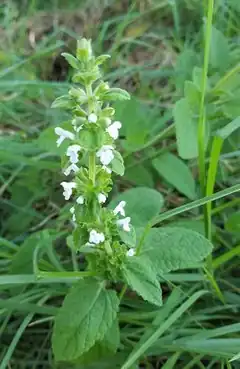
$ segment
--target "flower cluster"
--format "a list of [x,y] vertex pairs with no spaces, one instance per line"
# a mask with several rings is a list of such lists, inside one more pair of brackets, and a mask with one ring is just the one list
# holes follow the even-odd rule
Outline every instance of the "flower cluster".
[[[123,159],[116,149],[115,142],[119,136],[119,131],[122,125],[119,121],[114,121],[114,110],[110,105],[110,101],[129,99],[128,93],[122,89],[109,87],[108,83],[102,81],[99,66],[109,57],[105,55],[95,58],[92,53],[91,42],[85,38],[78,42],[76,57],[65,53],[63,55],[76,72],[73,77],[73,82],[82,84],[82,88],[73,86],[67,95],[61,96],[54,101],[53,107],[66,109],[70,110],[72,117],[70,121],[64,123],[64,127],[55,127],[55,133],[57,137],[57,146],[66,145],[66,149],[63,161],[63,174],[72,179],[61,182],[65,201],[75,197],[74,203],[70,210],[75,227],[73,237],[76,250],[88,250],[94,248],[96,253],[104,253],[110,257],[115,254],[133,256],[136,252],[130,245],[123,241],[126,237],[121,236],[122,232],[131,233],[132,229],[130,222],[131,218],[125,216],[126,201],[122,201],[112,210],[102,205],[106,203],[108,194],[111,190],[111,172],[122,175],[124,171]],[[121,247],[122,253],[118,254]]]

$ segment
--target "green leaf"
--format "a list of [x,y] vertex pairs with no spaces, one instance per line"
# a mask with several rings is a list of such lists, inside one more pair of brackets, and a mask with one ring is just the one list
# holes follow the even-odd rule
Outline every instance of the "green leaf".
[[72,55],[68,53],[63,53],[61,54],[74,69],[79,69],[79,61]]
[[106,290],[103,283],[93,279],[85,279],[79,281],[70,291],[66,296],[57,316],[55,320],[52,342],[54,354],[56,361],[72,361],[77,359],[84,353],[94,346],[95,342],[102,340],[114,322],[118,310],[119,300],[114,290]]
[[55,232],[51,230],[46,229],[41,231],[36,232],[31,235],[20,245],[18,250],[16,254],[12,257],[12,263],[10,269],[10,274],[33,274],[33,254],[37,246],[51,248],[53,240],[54,240],[59,236]]
[[158,192],[156,190],[150,189],[143,187],[139,187],[128,190],[114,198],[109,205],[110,208],[115,208],[118,203],[123,200],[126,201],[125,212],[126,210],[126,216],[130,216],[132,225],[139,227],[146,224],[147,222],[160,212],[164,202],[163,196]]
[[86,150],[94,151],[97,148],[95,147],[99,147],[99,148],[103,145],[104,141],[104,132],[100,131],[96,131],[92,129],[89,129],[85,128],[81,130],[79,134],[79,139],[78,141],[80,145],[81,146]]
[[181,90],[183,90],[184,84],[186,80],[190,80],[192,77],[192,71],[195,66],[199,64],[199,62],[197,54],[191,49],[186,49],[178,56],[175,68],[175,75],[176,75],[175,79],[176,87]]
[[224,34],[214,27],[212,27],[211,41],[210,54],[210,65],[214,68],[224,71],[226,70],[229,64],[230,60],[230,47],[229,47],[227,38],[223,35]]
[[224,126],[223,128],[219,129],[216,133],[216,135],[220,137],[224,140],[228,138],[232,133],[240,128],[240,116],[238,116],[238,117],[229,123]]
[[68,95],[62,95],[64,96],[57,97],[53,102],[51,106],[51,108],[57,108],[70,109],[74,108],[74,103],[70,100]]
[[205,237],[198,233],[185,228],[175,227],[164,227],[162,228],[155,228],[151,229],[144,241],[141,252],[141,255],[149,257],[149,258],[159,274],[169,273],[169,271],[191,267],[196,263],[204,259],[207,255],[211,253],[213,246]]
[[192,200],[196,198],[195,186],[195,182],[191,172],[188,166],[180,159],[176,156],[170,153],[166,153],[154,159],[153,159],[152,163],[154,167],[158,172],[165,180],[176,188],[179,192],[184,194],[187,197]]
[[136,247],[136,234],[135,229],[131,224],[130,227],[130,232],[127,232],[120,228],[118,230],[119,235],[122,241],[122,242],[131,247]]
[[160,306],[162,305],[162,294],[161,290],[160,285],[157,279],[156,273],[152,267],[151,263],[147,257],[133,256],[134,257],[129,257],[123,269],[123,276],[129,286],[141,296],[144,300],[148,301],[153,304]]
[[128,92],[120,88],[111,88],[107,91],[101,96],[103,100],[108,101],[122,101],[129,100],[130,98],[130,96]]
[[95,60],[95,65],[100,65],[102,64],[111,57],[111,56],[107,54],[105,54],[98,56]]
[[188,101],[189,106],[192,111],[197,114],[198,114],[199,110],[199,106],[200,98],[201,97],[199,89],[196,86],[192,81],[186,81],[184,85],[184,93],[185,97]]
[[177,146],[180,157],[184,159],[189,159],[196,158],[198,155],[197,132],[197,121],[193,117],[193,113],[192,113],[187,99],[183,98],[178,101],[175,105],[174,112],[174,116],[176,127]]
[[114,172],[119,175],[122,176],[124,175],[125,168],[124,166],[124,162],[122,157],[120,153],[119,152],[114,150],[114,158],[111,163],[111,167],[113,171]]
[[239,237],[240,235],[240,211],[239,211],[230,215],[227,220],[225,224],[225,229],[230,232],[238,233]]
[[154,187],[154,182],[153,177],[149,169],[145,167],[141,164],[142,165],[135,165],[134,167],[126,168],[125,174],[124,175],[124,179],[129,181],[139,186]]
[[112,357],[116,352],[119,346],[120,342],[120,333],[119,329],[118,320],[116,319],[113,323],[109,330],[107,332],[102,341],[96,342],[94,346],[73,363],[80,365],[80,368],[78,365],[78,369],[83,368],[85,369],[87,365],[92,364],[94,363],[99,365],[99,364],[103,359]]

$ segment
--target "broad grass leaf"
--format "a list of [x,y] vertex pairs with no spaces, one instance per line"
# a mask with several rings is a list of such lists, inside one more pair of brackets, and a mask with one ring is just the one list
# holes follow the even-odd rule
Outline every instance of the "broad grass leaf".
[[162,305],[162,294],[159,282],[158,281],[156,273],[152,267],[151,263],[147,257],[133,256],[134,257],[129,257],[123,268],[123,276],[129,286],[141,296],[145,300],[153,304],[160,306]]
[[143,187],[137,187],[139,188],[134,188],[126,191],[120,194],[111,201],[109,207],[113,209],[120,201],[125,200],[126,202],[126,208],[125,206],[126,216],[131,216],[131,222],[133,226],[139,227],[146,224],[150,219],[159,213],[161,208],[163,205],[164,201],[163,197],[160,193],[155,190]]
[[180,159],[176,156],[170,153],[166,153],[154,159],[153,159],[152,163],[154,167],[161,176],[170,184],[176,188],[179,192],[183,194],[187,197],[192,200],[196,198],[195,183],[194,179],[190,170],[186,164]]
[[174,117],[176,128],[177,146],[180,157],[184,159],[189,159],[196,158],[198,155],[197,132],[197,122],[192,113],[187,99],[183,98],[178,101],[175,105],[174,112]]
[[187,268],[204,259],[207,255],[211,253],[213,246],[205,237],[198,233],[185,228],[175,227],[165,227],[161,228],[155,228],[151,229],[144,241],[141,253],[142,256],[146,256],[149,258],[159,274],[167,273],[174,270]]
[[98,341],[102,340],[114,322],[118,310],[119,300],[114,290],[106,290],[103,283],[93,279],[84,279],[75,284],[66,296],[55,320],[52,341],[53,350],[56,361],[72,361],[77,359],[91,348]]

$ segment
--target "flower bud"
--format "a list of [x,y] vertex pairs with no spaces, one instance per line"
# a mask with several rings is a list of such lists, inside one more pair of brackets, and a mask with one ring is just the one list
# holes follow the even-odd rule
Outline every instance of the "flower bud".
[[92,57],[92,53],[91,40],[88,40],[84,38],[81,38],[83,39],[77,41],[77,48],[76,55],[78,60],[85,62],[89,61]]

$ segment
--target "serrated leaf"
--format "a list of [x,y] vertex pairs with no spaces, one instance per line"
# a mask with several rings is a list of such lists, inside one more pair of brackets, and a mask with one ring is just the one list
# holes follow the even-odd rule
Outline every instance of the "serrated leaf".
[[175,227],[164,227],[162,228],[155,228],[151,229],[144,241],[141,253],[141,255],[149,257],[149,258],[159,274],[169,273],[169,271],[191,267],[196,263],[204,259],[207,255],[211,253],[213,246],[205,237],[198,233],[185,228]]
[[192,200],[196,198],[195,186],[195,182],[191,172],[187,165],[180,159],[176,156],[170,153],[166,153],[154,159],[153,159],[152,163],[154,167],[157,171],[165,180],[176,188],[179,192],[184,194],[187,197]]
[[120,333],[119,329],[118,320],[116,319],[113,323],[109,330],[107,332],[102,341],[96,342],[94,346],[73,363],[77,364],[81,366],[77,368],[81,368],[84,367],[84,368],[90,364],[98,364],[104,359],[112,357],[116,352],[119,346],[120,342]]
[[114,172],[119,175],[122,176],[124,175],[125,168],[124,166],[124,162],[122,157],[120,153],[116,151],[114,151],[114,158],[111,163],[111,167],[113,171]]
[[139,187],[128,190],[114,198],[109,205],[110,208],[115,208],[118,203],[123,200],[126,201],[125,212],[126,210],[126,216],[131,216],[131,222],[133,226],[139,227],[146,224],[149,220],[159,213],[163,205],[164,201],[163,196],[158,191],[151,189],[143,187]]
[[134,257],[129,257],[123,269],[123,274],[124,278],[129,286],[141,296],[144,300],[148,301],[153,304],[160,306],[162,305],[162,294],[161,290],[160,285],[157,279],[156,273],[152,267],[151,263],[147,257],[132,256]]
[[56,361],[72,361],[79,358],[82,354],[88,351],[97,341],[102,340],[108,330],[114,322],[118,310],[119,300],[114,290],[106,290],[103,283],[93,279],[85,279],[79,281],[70,291],[66,296],[57,316],[55,321],[52,340],[53,350]]
[[188,99],[184,98],[178,101],[175,105],[174,112],[174,118],[176,126],[176,130],[177,144],[178,152],[181,158],[186,159],[190,159],[194,158],[198,156],[198,148],[197,139],[198,135],[197,130],[197,122],[194,118],[187,100]]
[[63,53],[61,54],[74,69],[79,69],[79,61],[72,55],[68,53]]

